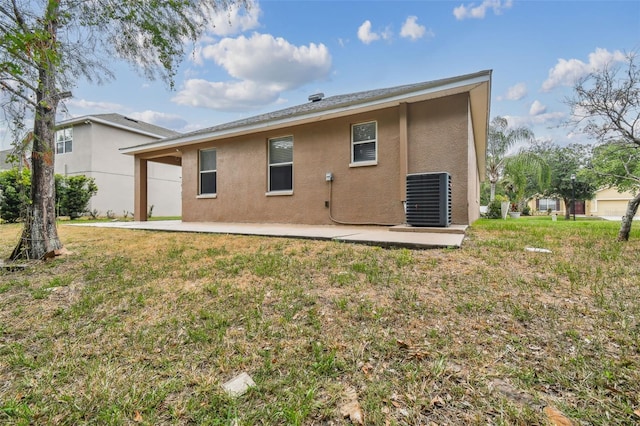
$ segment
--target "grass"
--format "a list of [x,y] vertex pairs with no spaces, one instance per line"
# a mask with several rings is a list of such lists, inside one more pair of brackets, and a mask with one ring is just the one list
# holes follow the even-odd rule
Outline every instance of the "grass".
[[[462,249],[428,250],[386,249],[332,242],[219,235],[170,233],[60,226],[59,233],[71,255],[28,266],[26,270],[0,272],[0,422],[4,424],[199,424],[222,425],[285,424],[290,425],[349,424],[339,410],[355,393],[369,424],[410,425],[435,424],[549,424],[542,407],[553,406],[576,424],[623,425],[639,422],[640,400],[640,230],[634,229],[629,243],[616,242],[618,223],[580,219],[575,222],[540,217],[515,220],[479,220],[470,230]],[[245,395],[233,398],[223,392],[220,385],[244,371],[257,383]],[[8,256],[21,232],[17,225],[1,225],[0,254]],[[525,252],[526,247],[547,248],[553,253]]]

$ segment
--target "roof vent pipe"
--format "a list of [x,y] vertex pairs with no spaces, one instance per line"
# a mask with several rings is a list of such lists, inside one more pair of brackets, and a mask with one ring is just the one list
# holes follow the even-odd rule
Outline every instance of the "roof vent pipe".
[[321,100],[325,97],[324,93],[317,93],[309,96],[308,99],[311,102],[316,102]]

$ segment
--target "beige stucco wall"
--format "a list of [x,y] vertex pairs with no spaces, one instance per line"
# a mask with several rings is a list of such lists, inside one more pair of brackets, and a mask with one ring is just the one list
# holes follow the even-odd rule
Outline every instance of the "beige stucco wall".
[[[457,224],[468,224],[475,220],[469,213],[469,169],[472,141],[469,141],[470,134],[468,114],[468,97],[465,93],[464,94],[409,105],[409,164],[408,173],[441,172],[447,172],[451,174],[452,190],[452,223]],[[477,168],[474,157],[473,162],[474,173]]]
[[[633,194],[627,191],[621,192],[614,188],[605,188],[596,192],[594,199],[587,202],[587,214],[595,216],[617,216],[621,217],[625,215],[629,200],[633,198]],[[639,212],[636,216],[640,216]]]
[[[399,120],[399,109],[396,107],[289,128],[283,131],[261,133],[182,148],[183,182],[182,191],[183,221],[261,222],[270,223],[331,224],[330,209],[335,220],[351,223],[401,224],[405,222],[401,191],[406,177],[400,175]],[[448,171],[452,175],[453,189],[453,223],[467,223],[475,218],[469,212],[468,186],[472,179],[466,169],[472,161],[476,175],[475,159],[471,160],[472,151],[469,147],[468,97],[463,95],[408,105],[408,173]],[[267,139],[291,134],[294,140],[293,157],[293,195],[267,196]],[[374,120],[378,123],[378,163],[372,166],[350,167],[351,125]],[[198,149],[217,148],[217,198],[198,198]],[[331,183],[325,181],[326,172],[332,172],[335,180]],[[473,192],[479,193],[475,183]],[[331,208],[324,207],[331,200]]]

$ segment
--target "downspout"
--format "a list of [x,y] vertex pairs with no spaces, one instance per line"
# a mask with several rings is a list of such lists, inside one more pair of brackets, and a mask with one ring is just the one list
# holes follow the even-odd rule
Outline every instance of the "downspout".
[[406,177],[408,173],[408,133],[407,102],[399,103],[399,174],[400,196],[400,200],[405,207],[406,212]]

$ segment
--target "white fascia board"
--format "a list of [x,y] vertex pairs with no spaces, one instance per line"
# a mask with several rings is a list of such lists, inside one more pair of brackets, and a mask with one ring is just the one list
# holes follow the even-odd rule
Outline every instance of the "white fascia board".
[[75,125],[82,124],[88,124],[87,121],[93,122],[104,125],[135,133],[160,139],[166,138],[166,136],[161,135],[150,132],[148,132],[112,122],[107,120],[101,119],[94,116],[84,116],[78,118],[67,120],[60,123],[56,124],[56,129],[59,129]]
[[325,120],[347,115],[395,106],[402,102],[414,102],[438,97],[439,92],[444,95],[468,92],[479,85],[490,81],[490,72],[469,78],[412,92],[361,102],[354,101],[353,103],[334,108],[312,112],[306,114],[284,117],[266,122],[260,122],[243,126],[200,134],[188,135],[165,141],[161,140],[157,142],[133,147],[121,148],[120,153],[134,155],[164,149],[175,148],[196,143],[211,141],[285,127]]

